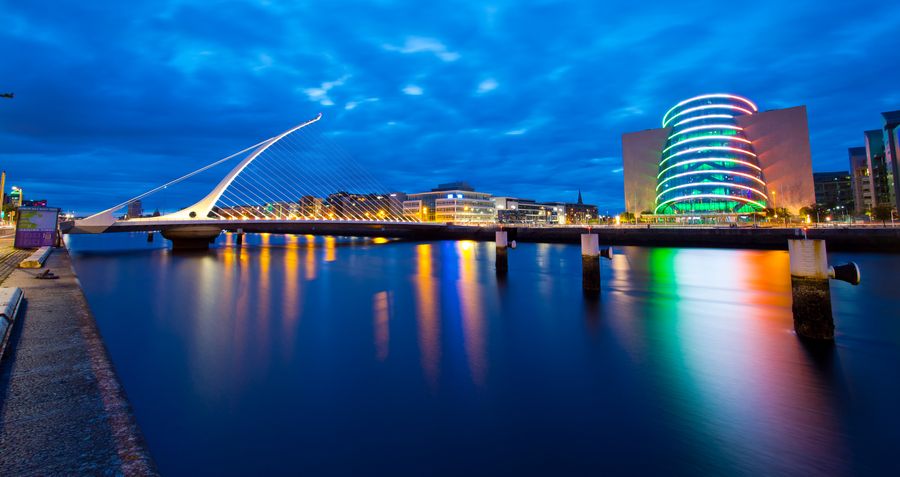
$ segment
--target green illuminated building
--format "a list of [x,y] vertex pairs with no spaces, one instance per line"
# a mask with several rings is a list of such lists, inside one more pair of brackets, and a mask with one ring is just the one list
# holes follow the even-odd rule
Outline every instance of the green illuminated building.
[[688,99],[675,105],[663,116],[663,128],[668,128],[669,133],[659,161],[654,214],[662,215],[679,214],[748,214],[762,211],[769,206],[765,179],[752,143],[737,122],[737,116],[756,114],[758,108],[748,99],[728,94],[709,94]]

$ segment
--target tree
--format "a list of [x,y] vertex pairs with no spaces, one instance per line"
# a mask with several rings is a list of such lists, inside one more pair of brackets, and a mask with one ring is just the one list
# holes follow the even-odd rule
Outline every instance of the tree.
[[882,205],[875,206],[872,210],[872,217],[876,220],[881,220],[884,226],[886,225],[886,221],[892,218],[893,211],[891,206],[882,204]]
[[[801,208],[799,212],[801,216],[809,216],[811,220],[818,222],[824,217],[826,217],[829,213],[826,208],[819,204],[813,204]],[[778,215],[781,215],[780,211]]]

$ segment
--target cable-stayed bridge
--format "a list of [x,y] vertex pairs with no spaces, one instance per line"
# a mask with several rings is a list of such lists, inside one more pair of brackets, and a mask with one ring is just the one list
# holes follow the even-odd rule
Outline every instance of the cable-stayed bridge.
[[[331,234],[373,236],[427,236],[447,228],[447,224],[424,223],[415,218],[404,216],[401,200],[379,183],[372,175],[332,142],[307,131],[323,117],[320,115],[267,139],[91,216],[63,224],[63,232],[72,234],[147,231],[160,231],[177,245],[197,246],[208,242],[224,230],[255,232]],[[198,201],[177,211],[150,217],[131,217],[120,215],[129,205],[161,192],[225,163],[234,164],[213,189]]]

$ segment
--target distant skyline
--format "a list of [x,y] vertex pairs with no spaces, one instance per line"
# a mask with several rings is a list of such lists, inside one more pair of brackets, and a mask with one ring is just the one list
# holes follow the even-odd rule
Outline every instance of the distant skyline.
[[[863,130],[881,127],[881,112],[900,109],[896,54],[900,49],[900,5],[889,2],[759,1],[737,11],[723,2],[647,2],[476,1],[435,3],[375,1],[371,2],[221,3],[181,1],[55,2],[52,8],[36,2],[5,2],[1,35],[0,92],[14,92],[15,99],[0,98],[0,166],[8,172],[7,186],[22,185],[27,199],[46,198],[53,205],[83,213],[100,210],[271,136],[320,112],[325,115],[318,131],[352,155],[390,189],[419,193],[446,181],[465,180],[482,192],[547,201],[574,201],[580,188],[586,201],[612,211],[623,209],[621,134],[658,127],[663,113],[677,102],[696,94],[726,92],[749,97],[763,110],[807,105],[814,171],[848,170],[847,148],[863,145]],[[213,186],[209,180],[195,182],[192,197],[197,198]]]

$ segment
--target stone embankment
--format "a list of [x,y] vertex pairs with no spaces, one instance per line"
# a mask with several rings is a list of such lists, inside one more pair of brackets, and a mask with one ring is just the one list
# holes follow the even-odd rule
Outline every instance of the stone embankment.
[[[19,287],[25,295],[0,364],[0,475],[156,475],[157,471],[144,443],[121,385],[116,376],[93,318],[64,248],[54,249],[46,259],[43,269],[15,269],[30,251],[10,251],[9,239],[0,239],[0,279],[3,287]],[[59,279],[34,279],[47,268]]]

